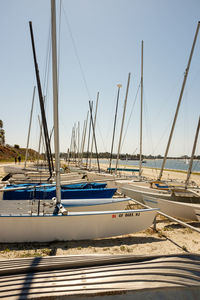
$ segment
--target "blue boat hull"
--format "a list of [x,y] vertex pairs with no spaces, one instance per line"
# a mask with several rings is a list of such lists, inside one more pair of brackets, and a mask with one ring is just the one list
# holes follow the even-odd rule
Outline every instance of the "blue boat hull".
[[[51,187],[46,187],[46,188],[41,186],[41,188],[40,188],[21,190],[8,191],[4,192],[3,195],[3,200],[18,200],[45,199],[51,199],[56,196],[56,190],[55,186]],[[115,187],[111,189],[104,188],[78,189],[68,189],[62,188],[61,191],[61,199],[78,199],[99,198],[112,198],[112,197],[116,191]],[[8,186],[7,190],[10,188]]]

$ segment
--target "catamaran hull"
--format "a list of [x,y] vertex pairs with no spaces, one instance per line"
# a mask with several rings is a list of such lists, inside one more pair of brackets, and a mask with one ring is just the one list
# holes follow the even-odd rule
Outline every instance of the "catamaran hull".
[[172,194],[166,191],[160,191],[152,189],[148,187],[138,186],[130,186],[132,185],[128,186],[130,187],[122,186],[119,188],[122,193],[129,197],[138,201],[142,203],[144,203],[143,198],[146,197],[151,197],[161,199],[159,198],[179,203],[179,202],[182,203],[188,204],[192,203],[192,204],[196,205],[200,204],[200,197],[198,196],[193,195],[193,196],[182,195],[178,196]]
[[131,185],[128,187],[124,186],[120,186],[119,188],[122,193],[144,204],[143,197],[144,196],[148,196],[158,198],[163,197],[161,198],[168,199],[169,201],[170,194],[164,194],[160,192],[155,191],[155,192],[149,189],[150,188],[143,187],[137,186],[139,187],[131,186]]
[[93,201],[84,200],[86,199],[76,200],[62,200],[62,205],[69,211],[77,212],[94,211],[103,211],[108,210],[106,211],[113,210],[128,210],[133,203],[133,201],[129,198],[128,197],[126,201],[124,198],[120,199],[112,199],[108,198],[106,202],[102,199],[90,199]]
[[[9,190],[8,186],[7,188],[3,195],[3,200],[18,200],[47,199],[51,199],[56,196],[56,187],[54,186],[55,187],[44,188],[44,190],[41,186],[41,188],[26,190],[22,190],[24,189],[19,190],[9,191]],[[105,188],[93,188],[89,189],[61,189],[61,198],[64,199],[79,199],[98,198],[112,198],[115,192],[116,192],[116,188],[111,189]]]
[[143,196],[144,203],[150,207],[155,208],[155,207],[160,209],[160,211],[170,216],[177,218],[179,218],[191,220],[198,220],[197,215],[196,217],[195,209],[199,207],[199,211],[200,209],[200,205],[196,204],[190,204],[172,201],[173,200],[168,200],[159,198],[155,198],[147,196]]
[[0,216],[0,231],[1,243],[8,243],[37,242],[63,241],[70,240],[79,240],[101,238],[109,237],[138,232],[148,228],[152,223],[156,214],[156,210],[137,210],[133,211],[129,211],[122,213],[111,212],[91,213],[73,213],[69,213],[69,215],[45,216]]

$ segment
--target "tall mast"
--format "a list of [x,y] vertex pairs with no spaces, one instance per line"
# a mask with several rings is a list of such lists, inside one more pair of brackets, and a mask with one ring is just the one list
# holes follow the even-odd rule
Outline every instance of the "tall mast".
[[60,176],[60,170],[59,149],[59,136],[58,109],[58,92],[57,71],[57,52],[56,25],[56,11],[55,0],[51,0],[51,16],[52,44],[52,58],[53,88],[53,100],[54,120],[54,134],[55,154],[55,162],[56,182],[56,193],[57,203],[61,203],[61,197]]
[[188,169],[187,176],[185,183],[185,187],[187,188],[189,181],[190,176],[191,174],[193,162],[195,152],[196,148],[196,146],[198,138],[200,126],[200,116],[199,119],[196,131],[195,138],[192,151],[191,157]]
[[87,113],[87,117],[85,121],[85,125],[83,137],[83,140],[81,152],[82,152],[81,159],[81,163],[82,163],[84,156],[84,152],[85,142],[86,138],[87,128],[88,121],[89,111]]
[[91,107],[90,109],[90,105],[89,103],[90,117],[89,129],[88,136],[88,140],[87,151],[86,164],[86,168],[88,168],[88,164],[89,152],[90,138],[91,131],[92,121],[92,116],[93,104],[93,100],[91,103]]
[[34,104],[35,92],[36,87],[34,86],[32,99],[32,103],[30,116],[29,127],[28,131],[27,144],[25,158],[24,168],[26,168],[26,164],[28,156],[28,152],[29,142],[30,136],[31,126],[32,120],[33,108]]
[[196,42],[199,30],[200,24],[200,22],[198,22],[198,23],[194,39],[192,46],[192,47],[188,62],[185,72],[182,86],[178,102],[175,114],[174,119],[171,130],[167,146],[163,161],[158,179],[159,180],[161,180],[162,174],[163,174],[163,170],[165,165],[168,153],[171,142],[172,137],[175,126],[176,121],[180,106],[184,90],[188,74],[192,58]]
[[[40,124],[39,114],[38,117],[40,129],[40,133],[39,140],[38,149],[37,164],[37,172],[39,170],[39,166],[40,154],[41,141],[42,137],[42,124]],[[44,95],[43,99],[44,105],[45,103],[45,97]]]
[[119,99],[120,89],[122,86],[123,85],[119,84],[116,86],[118,87],[117,98],[116,104],[115,115],[114,119],[113,132],[112,140],[111,149],[110,159],[109,168],[109,173],[111,173],[112,156],[113,154],[114,140],[115,136],[116,122],[117,118],[118,106]]
[[45,143],[47,156],[48,163],[50,176],[48,179],[49,181],[52,176],[52,170],[54,169],[53,165],[53,161],[51,152],[51,148],[50,143],[48,130],[47,125],[43,98],[41,85],[39,71],[36,55],[34,40],[34,38],[32,26],[32,22],[30,20],[29,25],[31,38],[33,54],[35,70],[39,98],[41,113],[43,129],[45,139]]
[[90,100],[89,102],[89,106],[91,117],[91,121],[93,136],[95,147],[96,152],[96,156],[98,168],[98,172],[100,173],[100,167],[98,154],[97,145],[95,131],[94,123],[92,113],[92,106],[93,102],[92,104]]
[[71,140],[70,144],[69,153],[69,158],[68,156],[69,160],[70,162],[70,158],[72,157],[72,146],[73,132],[73,126],[72,128]]
[[84,134],[85,132],[86,120],[84,120],[84,122],[82,132],[81,144],[80,149],[80,165],[82,162],[83,151],[82,153],[83,146]]
[[[99,92],[97,93],[96,106],[95,110],[94,125],[94,131],[96,127],[96,122],[97,112],[98,106],[99,96]],[[91,163],[92,155],[93,147],[94,139],[94,135],[92,136],[91,149],[90,158],[89,169],[91,169]]]
[[78,139],[77,144],[77,153],[78,165],[80,162],[80,148],[79,150],[80,144],[80,122],[78,121],[77,136],[77,141]]
[[142,39],[141,48],[141,102],[140,119],[140,154],[139,171],[139,178],[141,178],[142,170],[142,137],[143,121],[143,41]]
[[116,162],[115,173],[117,173],[117,169],[119,157],[121,148],[121,144],[123,129],[125,116],[126,110],[127,101],[129,88],[130,79],[131,73],[128,74],[128,79],[126,93],[124,104],[124,107],[122,121],[120,135],[118,149],[117,158]]

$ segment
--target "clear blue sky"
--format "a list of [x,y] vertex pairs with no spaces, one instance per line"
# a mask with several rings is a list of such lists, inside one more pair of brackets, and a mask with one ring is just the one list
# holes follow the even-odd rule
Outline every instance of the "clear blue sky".
[[[66,151],[70,144],[71,132],[74,123],[80,121],[81,129],[87,113],[89,100],[96,100],[96,93],[100,91],[99,106],[97,121],[97,140],[99,151],[110,151],[113,122],[118,83],[122,84],[118,118],[116,140],[114,152],[116,153],[123,108],[123,104],[126,88],[128,73],[131,72],[131,78],[125,125],[126,134],[121,152],[139,153],[139,111],[140,91],[128,126],[128,121],[140,81],[141,40],[144,40],[144,125],[143,148],[144,154],[164,154],[171,123],[173,118],[197,24],[200,19],[200,0],[63,0],[61,14],[61,31],[59,75],[60,146],[61,151]],[[0,119],[3,120],[6,133],[6,143],[13,145],[18,144],[24,148],[26,144],[33,89],[36,84],[28,22],[32,20],[42,85],[44,80],[50,25],[50,0],[0,0],[0,7],[0,77],[1,87],[0,91],[1,111]],[[190,154],[200,111],[200,35],[197,42],[174,136],[169,154],[174,155]],[[30,143],[30,147],[37,150],[39,133],[38,119],[39,107],[38,94],[35,103]],[[52,81],[50,73],[47,103],[47,114],[49,129],[52,128]],[[57,1],[57,21],[59,18],[59,7],[60,1]],[[87,85],[87,91],[83,78],[83,72]],[[200,142],[196,153],[199,153]],[[79,60],[83,71],[81,72]],[[69,28],[70,23],[71,35]]]

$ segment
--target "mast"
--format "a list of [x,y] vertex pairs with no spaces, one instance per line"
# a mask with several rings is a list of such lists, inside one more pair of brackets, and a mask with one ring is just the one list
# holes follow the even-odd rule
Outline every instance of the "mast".
[[143,41],[142,39],[141,48],[141,103],[140,120],[140,154],[139,171],[139,177],[141,180],[142,168],[142,135],[143,131],[142,133],[143,125]]
[[78,121],[77,136],[78,141],[77,142],[77,153],[78,165],[80,162],[80,148],[79,150],[80,146],[80,122]]
[[185,72],[182,86],[178,102],[174,118],[170,134],[166,150],[163,161],[158,179],[158,180],[162,180],[161,179],[163,173],[163,170],[165,165],[168,153],[171,142],[172,137],[175,126],[176,121],[180,106],[184,90],[188,74],[192,58],[196,42],[199,30],[200,24],[200,22],[198,22],[198,23],[194,39],[191,50],[187,66]]
[[90,105],[89,103],[90,117],[89,129],[88,136],[88,141],[87,150],[86,165],[86,169],[88,166],[89,150],[90,141],[90,137],[92,122],[92,116],[93,104],[93,100],[91,103],[91,107],[90,109]]
[[185,184],[185,188],[187,188],[191,174],[193,162],[195,152],[198,138],[200,126],[200,116],[199,119],[196,131],[195,138],[192,151],[191,157],[189,165],[186,179]]
[[[94,125],[94,131],[96,127],[96,123],[97,111],[98,107],[99,95],[99,91],[97,94],[96,106],[95,110]],[[90,158],[89,169],[91,169],[91,165],[92,153],[93,149],[94,135],[92,136],[91,149]]]
[[117,118],[118,106],[119,99],[120,89],[122,86],[123,85],[119,84],[116,86],[118,87],[117,98],[116,104],[115,115],[114,119],[113,132],[112,142],[111,149],[111,153],[109,167],[109,173],[111,173],[112,156],[113,152],[114,140],[115,135],[116,123]]
[[34,86],[32,99],[32,103],[30,116],[29,127],[28,131],[27,144],[25,158],[24,168],[26,168],[26,164],[28,156],[28,149],[29,145],[30,133],[31,129],[32,117],[34,102],[35,96],[35,91],[36,87]]
[[129,88],[130,78],[131,73],[128,74],[128,79],[126,93],[124,104],[124,107],[122,121],[120,135],[118,149],[116,164],[115,170],[115,174],[117,173],[117,169],[119,157],[120,154],[121,144],[123,129],[124,122],[126,110],[127,101]]
[[[40,122],[39,115],[38,115],[40,130],[40,134],[39,139],[38,150],[37,165],[37,172],[39,170],[39,166],[40,152],[41,143],[42,135],[42,124]],[[43,99],[45,105],[45,95],[44,97],[44,101]]]
[[80,163],[79,161],[80,165],[82,162],[82,158],[83,152],[82,154],[83,143],[85,128],[86,124],[86,120],[84,120],[82,132],[81,142],[80,151]]
[[53,164],[53,162],[51,150],[49,137],[47,125],[43,98],[39,72],[36,55],[34,40],[32,25],[32,23],[30,20],[29,25],[31,38],[33,54],[35,70],[37,83],[39,99],[40,103],[40,107],[42,120],[43,129],[44,133],[46,150],[48,163],[49,170],[50,176],[48,179],[49,181],[52,176]]
[[[40,147],[42,142],[42,146],[45,150],[45,140],[44,135],[42,129],[42,123],[40,119],[40,117],[38,114],[38,120],[39,126],[41,129],[40,143]],[[44,159],[45,160],[47,160],[47,152],[45,152]],[[38,166],[39,168],[39,165]],[[37,169],[38,171],[38,168]]]
[[74,125],[74,135],[73,140],[74,154],[74,160],[76,164],[77,152],[77,142],[76,144],[77,136],[77,131],[76,122]]
[[88,120],[89,110],[87,113],[87,117],[85,121],[85,125],[83,135],[83,141],[81,151],[82,155],[81,153],[81,164],[83,162],[84,154],[84,150],[86,137],[87,129]]
[[58,114],[59,116],[58,107],[58,92],[57,71],[57,48],[56,41],[57,43],[56,36],[56,11],[55,0],[51,0],[51,16],[52,44],[52,58],[53,84],[53,100],[54,120],[54,132],[55,162],[56,182],[56,193],[57,203],[61,203],[61,196],[60,177],[60,170],[59,149],[59,131]]
[[73,147],[74,151],[73,149],[74,157],[74,162],[76,162],[76,159],[77,155],[76,157],[77,152],[76,139],[76,131],[77,133],[76,123],[74,124],[73,139]]
[[90,100],[89,102],[89,105],[91,117],[91,121],[93,136],[95,146],[96,154],[98,169],[99,174],[100,172],[100,167],[98,154],[97,145],[95,131],[94,123],[92,113],[92,106],[93,102],[92,104]]
[[73,144],[73,133],[74,127],[72,127],[71,141],[70,145],[69,158],[69,162],[71,157],[72,158]]

